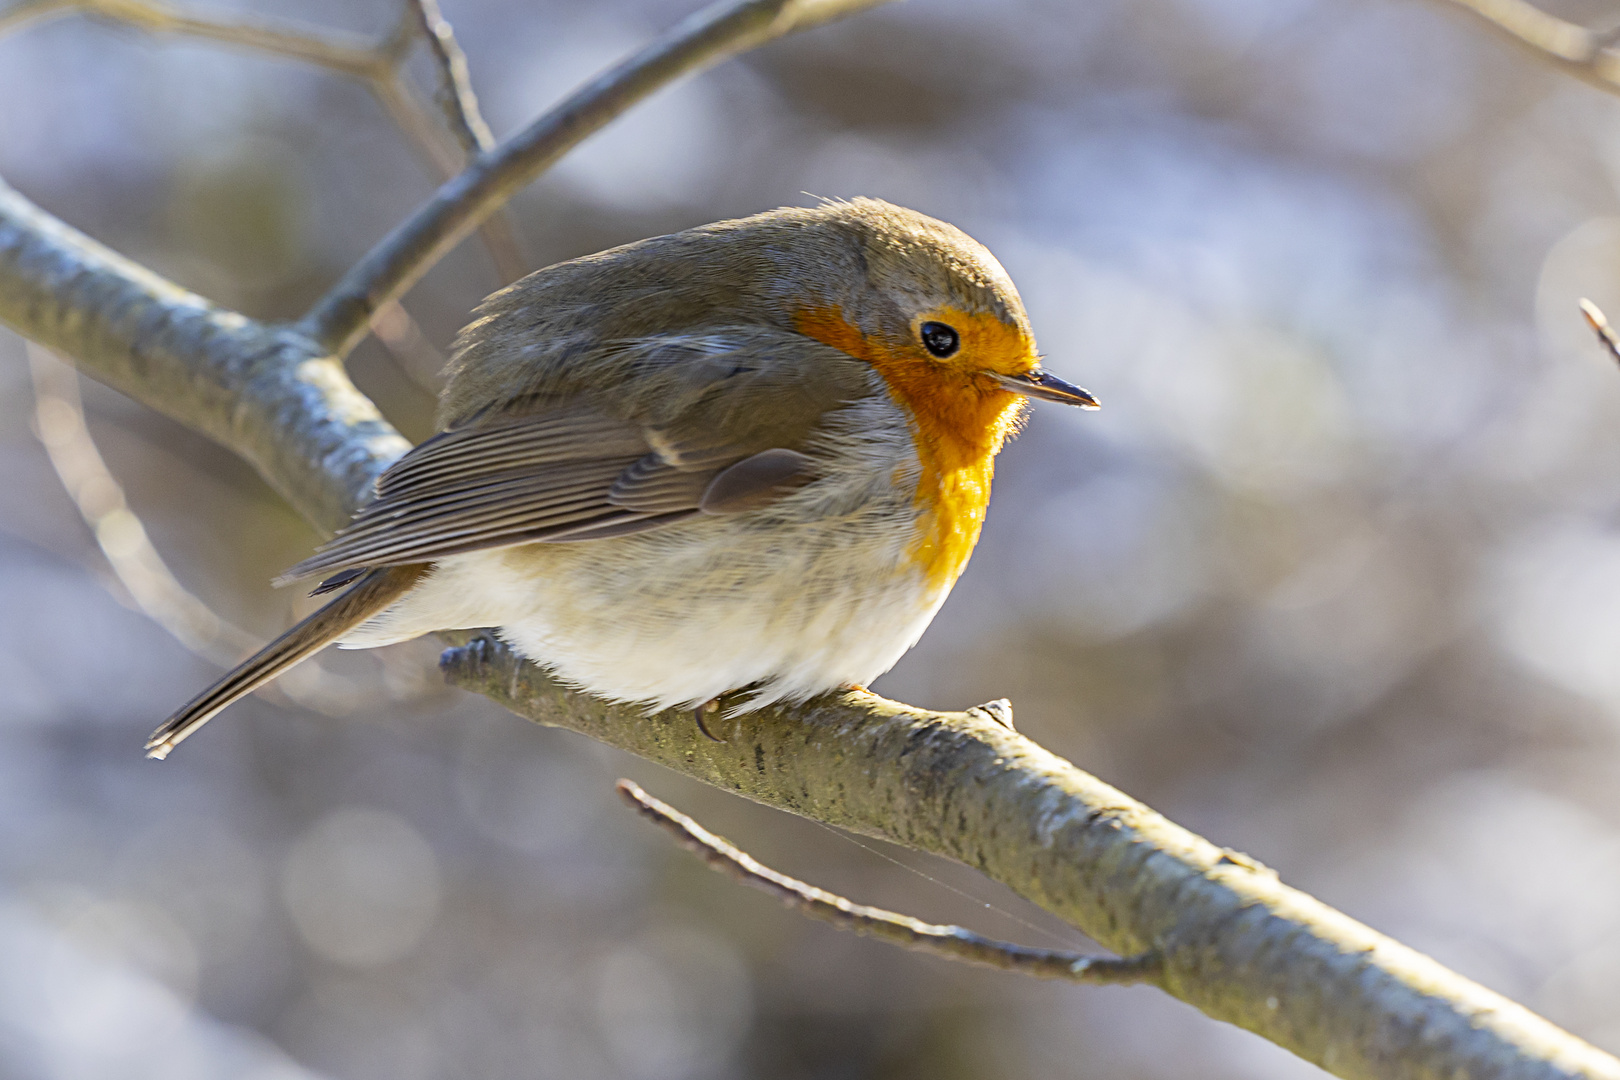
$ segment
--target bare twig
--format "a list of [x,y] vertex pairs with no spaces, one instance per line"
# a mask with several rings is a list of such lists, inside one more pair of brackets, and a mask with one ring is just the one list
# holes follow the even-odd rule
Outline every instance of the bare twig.
[[[457,137],[452,141],[405,85],[401,66],[425,23],[415,0],[406,0],[407,8],[393,30],[377,43],[332,31],[317,31],[261,19],[214,18],[188,15],[159,0],[25,0],[0,12],[0,35],[20,28],[30,22],[77,13],[126,24],[149,32],[188,36],[310,63],[360,81],[384,109],[441,182],[455,175],[465,165],[458,112],[446,108]],[[501,212],[479,226],[482,238],[503,285],[521,276],[528,269],[509,216]],[[441,17],[442,30],[429,30],[425,35],[437,58],[443,48],[453,49],[465,82],[465,59]],[[488,134],[468,88],[471,117]]]
[[372,330],[403,372],[419,387],[436,396],[444,384],[443,370],[446,362],[444,354],[431,343],[420,326],[400,301],[391,301],[380,307],[371,320]]
[[1161,974],[1160,958],[1154,952],[1126,958],[1098,957],[1029,947],[993,940],[956,926],[932,924],[876,907],[861,905],[768,868],[726,840],[707,831],[693,819],[646,793],[640,786],[625,778],[616,783],[618,793],[645,817],[659,825],[688,850],[701,857],[707,866],[740,882],[770,894],[809,917],[906,948],[964,962],[1044,978],[1095,984],[1157,982]]
[[42,20],[76,7],[76,0],[22,0],[0,12],[0,34],[12,32],[31,22]]
[[1620,56],[1609,48],[1614,42],[1614,31],[1595,31],[1544,12],[1526,0],[1447,0],[1468,9],[1485,20],[1503,36],[1591,85],[1610,93],[1620,93]]
[[413,5],[418,21],[437,64],[441,85],[437,96],[452,130],[460,141],[468,158],[495,146],[495,138],[480,112],[476,96],[472,88],[466,57],[455,37],[451,26],[441,13],[437,0],[414,0]]
[[1615,361],[1620,364],[1620,337],[1611,326],[1602,311],[1590,300],[1582,298],[1579,302],[1580,309],[1587,322],[1597,335],[1600,343],[1604,346]]
[[205,18],[187,15],[159,0],[35,0],[14,5],[0,13],[0,33],[9,32],[38,19],[80,13],[130,25],[150,32],[192,36],[312,63],[364,81],[392,78],[409,39],[396,32],[378,46],[359,38],[334,32],[315,32],[262,19]]
[[112,476],[89,434],[79,393],[77,372],[30,341],[26,346],[35,399],[35,422],[38,436],[61,484],[75,504],[112,569],[137,606],[189,650],[226,667],[263,643],[226,621],[181,586],[151,542],[142,523],[129,508],[121,485]]
[[[140,518],[130,509],[124,491],[103,460],[87,428],[75,370],[52,357],[43,348],[28,341],[26,345],[35,398],[35,424],[58,480],[75,504],[116,577],[140,611],[157,623],[189,651],[222,667],[230,667],[263,646],[264,641],[222,618],[180,583],[153,544]],[[347,715],[376,695],[376,687],[361,687],[314,664],[305,664],[277,686],[260,690],[330,716]]]
[[519,134],[477,159],[467,170],[444,185],[427,204],[400,225],[337,282],[300,321],[297,328],[334,356],[345,356],[365,337],[371,315],[386,301],[400,298],[425,272],[499,206],[578,143],[657,90],[680,77],[707,68],[732,55],[780,37],[880,3],[885,0],[724,0],[700,11],[613,68],[584,85]]

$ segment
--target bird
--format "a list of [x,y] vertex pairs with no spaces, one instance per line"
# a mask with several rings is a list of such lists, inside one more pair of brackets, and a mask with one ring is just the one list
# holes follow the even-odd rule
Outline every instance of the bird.
[[965,567],[985,520],[996,454],[1021,425],[1030,398],[1096,409],[1096,397],[1044,370],[1028,315],[1011,278],[989,250],[953,225],[884,201],[864,197],[782,208],[626,244],[543,268],[486,298],[453,344],[433,435],[389,466],[352,522],[277,582],[325,577],[314,593],[339,595],[179,709],[147,741],[148,756],[161,758],[223,708],[329,644],[367,649],[443,630],[485,628],[567,685],[653,711],[679,706],[698,710],[739,689],[745,710],[867,684],[892,667],[925,631]]

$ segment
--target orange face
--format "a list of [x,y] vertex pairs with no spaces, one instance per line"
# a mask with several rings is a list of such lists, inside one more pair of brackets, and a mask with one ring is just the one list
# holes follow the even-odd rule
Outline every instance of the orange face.
[[994,376],[1019,376],[1038,371],[1038,357],[1028,332],[989,313],[970,313],[951,307],[935,308],[915,316],[905,341],[865,335],[835,307],[802,308],[794,317],[797,331],[872,364],[884,379],[892,395],[911,417],[922,473],[916,498],[925,515],[911,554],[932,585],[948,588],[961,572],[977,540],[988,504],[995,455],[1017,423],[1023,397],[1001,385]]

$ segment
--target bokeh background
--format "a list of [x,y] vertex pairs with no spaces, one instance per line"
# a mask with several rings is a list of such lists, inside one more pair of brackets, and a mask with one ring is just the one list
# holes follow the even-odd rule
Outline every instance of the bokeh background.
[[[1100,394],[1101,414],[1045,407],[1005,455],[980,552],[930,633],[876,689],[921,705],[956,708],[1008,695],[1023,731],[1217,842],[1250,852],[1295,884],[1616,1052],[1620,1041],[1620,375],[1578,318],[1579,295],[1620,312],[1620,102],[1513,48],[1443,0],[916,0],[766,48],[662,95],[569,158],[510,208],[527,266],[814,196],[880,195],[957,223],[995,250],[1023,290],[1051,368]],[[431,642],[324,660],[328,673],[297,693],[332,716],[274,697],[245,701],[163,765],[141,759],[145,733],[218,672],[131,604],[38,441],[68,422],[34,410],[34,376],[60,390],[62,371],[0,335],[0,1077],[687,1078],[1296,1078],[1316,1069],[1151,990],[1067,988],[949,965],[814,925],[705,871],[615,802],[611,781],[628,774],[774,865],[855,898],[1037,944],[1086,945],[1079,935],[968,871],[759,808],[437,685]],[[259,317],[290,317],[434,188],[434,173],[361,86],[307,66],[66,17],[0,39],[0,175],[54,213],[191,288]],[[233,624],[269,636],[305,603],[265,584],[317,538],[231,455],[109,391],[85,386],[90,433],[152,541],[185,586]],[[685,0],[445,0],[496,133],[510,133],[574,84],[688,12]],[[438,355],[497,274],[471,241],[411,293],[387,349],[374,337],[353,358],[356,380],[412,438],[427,434]],[[398,17],[392,0],[268,0],[202,12],[254,11],[378,38]],[[1564,3],[1558,13],[1602,26],[1613,5]]]

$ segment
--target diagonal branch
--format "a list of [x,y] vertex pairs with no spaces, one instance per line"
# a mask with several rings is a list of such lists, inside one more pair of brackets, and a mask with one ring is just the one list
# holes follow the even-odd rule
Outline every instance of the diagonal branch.
[[35,401],[34,418],[37,435],[64,490],[69,495],[117,578],[138,607],[190,651],[222,666],[231,666],[263,643],[222,618],[182,587],[148,537],[143,523],[129,508],[122,486],[116,482],[90,435],[79,391],[79,375],[73,368],[49,356],[44,349],[30,343],[26,347]]
[[472,89],[467,61],[448,21],[444,18],[436,0],[414,0],[412,7],[435,60],[441,82],[439,98],[447,119],[468,158],[495,146],[494,136],[481,114],[475,93]]
[[1541,10],[1527,0],[1447,0],[1476,13],[1502,36],[1587,83],[1610,93],[1620,93],[1620,56],[1610,48],[1614,43],[1615,33],[1597,31],[1566,21]]
[[[26,346],[34,392],[36,430],[56,475],[80,513],[112,571],[137,607],[189,651],[225,669],[264,646],[265,641],[225,620],[179,583],[151,540],[141,519],[130,508],[123,489],[107,466],[89,432],[79,389],[80,374],[30,341]],[[288,701],[329,716],[346,716],[379,694],[379,687],[332,674],[317,663],[305,663],[257,692],[283,703]]]
[[[650,716],[565,689],[487,637],[448,651],[441,664],[453,684],[479,691],[538,723],[565,726],[765,804],[961,860],[1064,918],[1119,956],[1159,955],[1163,989],[1211,1015],[1249,1029],[1343,1077],[1370,1080],[1620,1078],[1620,1063],[1526,1010],[1283,884],[1266,868],[1188,832],[1010,730],[990,709],[934,713],[852,691],[720,722],[725,742],[705,740],[685,710]],[[753,1],[710,10],[581,91],[537,128],[483,159],[360,265],[306,325],[326,335],[324,345],[295,329],[266,326],[191,294],[74,230],[0,183],[0,322],[74,360],[82,370],[235,449],[315,524],[333,530],[369,495],[372,481],[407,445],[347,379],[330,349],[350,342],[379,302],[392,297],[526,178],[652,89],[728,54],[861,5]]]
[[315,64],[361,80],[390,78],[409,40],[397,33],[378,47],[351,35],[307,32],[265,20],[188,16],[170,5],[152,0],[25,0],[0,12],[0,34],[12,31],[32,22],[76,12],[130,25],[149,32],[192,36]]
[[673,836],[679,844],[702,859],[706,865],[742,883],[764,891],[811,918],[916,951],[1005,971],[1097,985],[1154,982],[1160,977],[1160,960],[1153,952],[1130,958],[1095,957],[992,940],[957,926],[931,924],[879,908],[859,904],[770,869],[686,815],[650,795],[631,780],[620,779],[615,788],[632,807]]
[[0,321],[73,362],[80,370],[235,450],[319,529],[335,532],[369,496],[376,475],[410,446],[351,383],[338,362],[289,329],[269,326],[213,304],[101,245],[47,213],[0,180]]
[[[158,33],[188,36],[313,64],[360,81],[409,140],[441,182],[453,176],[466,162],[459,148],[461,112],[449,110],[449,118],[456,131],[456,142],[449,139],[405,85],[401,67],[416,39],[424,30],[437,59],[442,49],[452,49],[464,83],[467,67],[448,25],[440,17],[436,28],[427,26],[415,0],[408,0],[404,16],[387,36],[374,44],[354,36],[330,31],[315,31],[263,19],[190,16],[159,0],[26,0],[0,11],[0,35],[41,20],[79,13]],[[507,215],[500,212],[481,224],[481,235],[503,284],[527,272],[514,229]],[[473,119],[481,126],[469,85],[467,91]]]
[[1612,359],[1620,364],[1620,337],[1613,328],[1602,311],[1590,300],[1583,298],[1579,301],[1580,309],[1588,324],[1598,337],[1600,343],[1607,351]]
[[648,96],[681,77],[701,71],[733,55],[781,37],[878,4],[886,0],[722,0],[698,12],[615,67],[590,81],[516,136],[476,160],[354,266],[311,308],[297,327],[333,356],[344,357],[365,337],[371,315],[386,301],[398,299],[433,265],[491,213],[573,147]]
[[569,691],[488,636],[447,651],[440,662],[451,684],[480,692],[537,723],[568,728],[766,805],[966,863],[1069,922],[1119,957],[1158,955],[1162,964],[1158,986],[1209,1015],[1256,1032],[1339,1076],[1367,1080],[1620,1078],[1620,1062],[1517,1005],[1279,881],[1275,873],[1240,854],[1217,847],[1019,735],[983,707],[962,713],[929,712],[855,690],[830,694],[796,707],[771,707],[711,725],[726,741],[704,739],[686,709],[651,716]]

